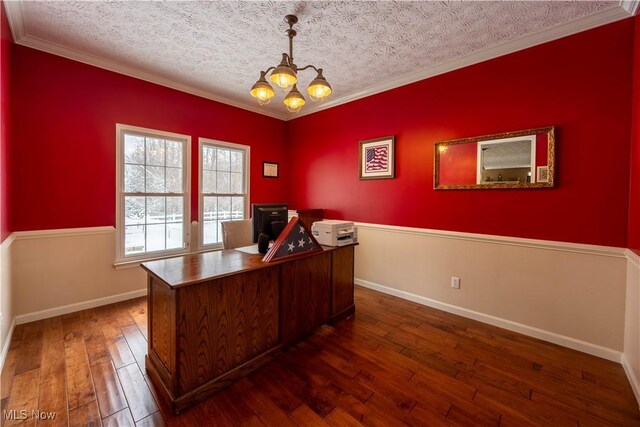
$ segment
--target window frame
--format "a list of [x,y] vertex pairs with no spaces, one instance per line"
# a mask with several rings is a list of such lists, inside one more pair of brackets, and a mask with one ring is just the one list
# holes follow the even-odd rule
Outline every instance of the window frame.
[[222,242],[216,243],[204,244],[204,196],[223,196],[236,197],[240,194],[224,193],[204,193],[203,188],[204,175],[203,170],[203,147],[205,146],[225,148],[244,151],[244,194],[244,214],[243,219],[249,219],[250,193],[250,153],[251,147],[247,145],[223,141],[200,137],[198,140],[198,195],[199,202],[198,209],[198,240],[199,250],[214,250],[223,248]]
[[[116,128],[116,246],[115,267],[131,264],[138,265],[140,262],[190,253],[191,195],[191,136],[187,135],[117,123]],[[124,190],[124,138],[124,134],[133,134],[146,137],[175,140],[183,142],[183,193],[156,193],[160,197],[183,196],[183,239],[184,245],[180,248],[151,251],[140,254],[130,255],[125,255],[125,224],[124,199],[127,194]]]

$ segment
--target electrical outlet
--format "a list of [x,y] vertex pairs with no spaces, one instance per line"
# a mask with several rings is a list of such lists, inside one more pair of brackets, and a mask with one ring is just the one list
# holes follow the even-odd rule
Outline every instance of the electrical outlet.
[[451,287],[455,289],[460,289],[460,279],[461,278],[452,276],[451,279]]

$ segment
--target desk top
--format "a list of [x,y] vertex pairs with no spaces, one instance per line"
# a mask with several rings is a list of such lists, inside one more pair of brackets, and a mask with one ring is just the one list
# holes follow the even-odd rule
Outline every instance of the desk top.
[[[258,249],[258,245],[257,244],[253,244],[253,245],[235,248],[235,250],[249,254],[253,254],[256,255],[260,254]],[[269,250],[272,246],[274,242],[270,242],[269,246]]]
[[[141,265],[143,269],[154,275],[170,286],[176,288],[214,279],[262,268],[266,268],[288,262],[289,260],[271,262],[267,263],[262,261],[263,255],[250,253],[233,249],[223,250],[192,254],[158,260],[143,262]],[[338,249],[338,247],[323,247],[324,253]],[[319,253],[315,253],[307,256],[313,256]]]

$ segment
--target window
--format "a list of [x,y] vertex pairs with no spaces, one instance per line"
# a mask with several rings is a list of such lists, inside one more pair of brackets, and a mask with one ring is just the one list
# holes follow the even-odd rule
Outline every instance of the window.
[[220,222],[248,218],[249,173],[248,171],[250,146],[234,144],[210,140],[202,138],[199,141],[200,175],[200,240],[201,246],[221,247],[222,237]]
[[184,252],[187,247],[189,227],[189,155],[190,137],[171,133],[122,125],[117,125],[117,172],[118,176],[117,221],[117,247],[116,262],[135,260]]

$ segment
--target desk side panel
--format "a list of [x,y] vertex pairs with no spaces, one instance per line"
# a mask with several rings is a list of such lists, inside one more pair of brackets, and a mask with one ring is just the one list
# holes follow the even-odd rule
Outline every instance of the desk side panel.
[[331,255],[328,251],[320,254],[289,261],[281,267],[281,333],[283,345],[287,345],[311,333],[317,328],[328,321],[330,309],[330,292]]
[[149,324],[150,328],[149,339],[150,339],[149,346],[163,365],[157,368],[164,368],[165,372],[161,373],[167,386],[171,387],[171,381],[168,381],[168,377],[172,377],[175,370],[175,345],[174,341],[175,333],[175,324],[174,320],[175,312],[175,291],[162,281],[154,276],[149,275]]
[[354,246],[346,246],[337,249],[332,252],[332,298],[331,321],[337,321],[354,313]]
[[180,296],[177,316],[178,328],[177,334],[178,356],[178,381],[179,395],[184,394],[222,375],[236,367],[275,347],[279,341],[278,325],[279,321],[278,303],[279,299],[279,268],[274,266],[200,283],[179,289]]

